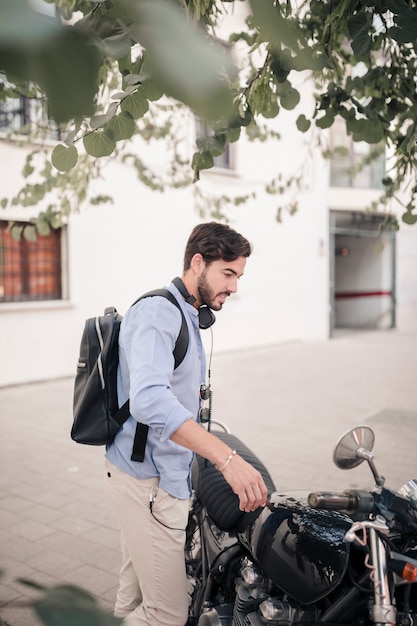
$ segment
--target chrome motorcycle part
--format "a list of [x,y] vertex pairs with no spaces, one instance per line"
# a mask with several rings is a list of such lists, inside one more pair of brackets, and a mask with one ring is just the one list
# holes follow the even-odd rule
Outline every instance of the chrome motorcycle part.
[[259,612],[267,624],[281,626],[279,625],[304,624],[316,624],[319,616],[319,613],[315,607],[304,607],[294,606],[287,602],[284,602],[275,598],[268,598],[259,605]]
[[371,452],[374,444],[374,433],[368,426],[359,426],[348,431],[343,435],[339,439],[334,450],[333,459],[336,466],[341,469],[352,469],[358,466],[365,460],[364,451]]
[[382,487],[385,482],[385,478],[379,474],[374,464],[372,450],[374,443],[374,434],[371,428],[364,426],[359,426],[348,431],[339,439],[334,450],[333,459],[336,466],[341,469],[351,469],[358,466],[366,459],[372,472],[377,486]]
[[249,562],[245,564],[241,571],[241,575],[243,582],[249,585],[259,584],[264,582],[264,577],[259,572],[253,565],[253,564]]
[[374,586],[374,601],[373,612],[374,624],[379,624],[389,626],[396,626],[396,609],[391,600],[390,586],[388,581],[387,570],[387,561],[385,548],[374,527],[369,529],[370,537],[371,561],[373,572],[372,579]]
[[417,479],[412,479],[401,487],[399,490],[399,493],[410,500],[413,509],[417,510]]
[[198,621],[198,626],[231,626],[232,622],[232,614],[230,605],[223,605],[225,606],[212,607],[202,613]]
[[351,542],[359,542],[362,546],[362,540],[358,538],[357,534],[359,531],[366,532],[367,529],[372,529],[379,532],[384,534],[388,534],[389,529],[383,517],[379,516],[376,516],[375,520],[367,520],[353,523],[350,529],[346,532],[345,537],[346,541]]

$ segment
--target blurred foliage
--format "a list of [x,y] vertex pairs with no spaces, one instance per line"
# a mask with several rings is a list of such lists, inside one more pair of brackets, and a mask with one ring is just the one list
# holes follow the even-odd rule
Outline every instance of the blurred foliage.
[[[59,584],[51,586],[42,585],[32,580],[18,578],[17,582],[39,592],[37,599],[15,606],[29,608],[45,626],[118,626],[122,624],[122,619],[115,617],[100,606],[97,600],[91,593],[80,587],[69,584]],[[0,619],[0,626],[4,623]],[[2,573],[0,570],[0,578]]]
[[[294,110],[302,103],[300,76],[313,82],[315,96],[309,115],[305,111],[296,118],[297,131],[307,134],[330,128],[341,117],[352,141],[385,146],[390,165],[383,181],[384,192],[373,208],[388,207],[400,190],[406,189],[402,220],[408,224],[416,224],[417,106],[416,88],[417,72],[417,8],[411,0],[285,0],[248,0],[248,15],[243,29],[230,35],[230,47],[222,45],[217,38],[218,25],[224,13],[243,0],[62,0],[44,1],[57,10],[55,18],[35,11],[27,0],[0,0],[0,99],[23,97],[46,99],[49,125],[35,127],[26,139],[40,141],[54,128],[61,138],[52,151],[42,147],[29,155],[23,172],[28,181],[14,198],[1,200],[1,206],[49,204],[33,223],[38,233],[60,225],[84,202],[95,203],[110,201],[106,196],[90,197],[91,181],[99,177],[105,159],[120,158],[133,164],[141,180],[156,190],[187,185],[199,179],[200,172],[213,166],[215,157],[245,132],[250,139],[264,139],[269,133],[264,121],[279,116],[282,110]],[[170,165],[163,175],[153,173],[137,154],[129,154],[127,146],[136,135],[147,141],[160,139],[166,142]],[[191,165],[181,150],[180,120],[193,113],[208,124],[213,134],[198,141]],[[269,193],[280,193],[301,183],[303,177],[298,173],[285,183],[270,182]],[[233,43],[247,47],[241,67],[232,60]],[[234,199],[223,196],[223,203],[241,204],[242,196]],[[290,200],[290,212],[296,211],[296,201]],[[323,145],[323,154],[330,154],[328,145]],[[213,209],[221,214],[220,203]]]

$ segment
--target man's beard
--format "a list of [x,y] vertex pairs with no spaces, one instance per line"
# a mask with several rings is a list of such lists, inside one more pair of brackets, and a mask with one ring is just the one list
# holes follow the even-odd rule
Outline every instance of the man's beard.
[[[206,269],[204,269],[200,276],[198,280],[197,286],[199,295],[202,303],[206,305],[210,308],[214,310],[221,310],[222,306],[222,302],[218,305],[214,305],[214,300],[217,294],[213,292],[208,283],[206,275]],[[228,291],[226,295],[229,295]]]

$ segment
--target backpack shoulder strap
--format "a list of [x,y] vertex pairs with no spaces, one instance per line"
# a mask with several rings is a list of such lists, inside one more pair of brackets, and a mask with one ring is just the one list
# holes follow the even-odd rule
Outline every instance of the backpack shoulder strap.
[[167,299],[178,308],[181,314],[182,322],[179,334],[177,338],[173,352],[174,358],[174,369],[176,369],[183,361],[188,348],[188,328],[186,320],[180,304],[172,293],[167,289],[155,289],[144,294],[134,302],[132,306],[141,300],[148,297],[159,296],[164,297]]
[[[188,339],[189,339],[187,322],[181,307],[174,295],[168,289],[157,289],[144,294],[133,303],[135,304],[142,299],[155,296],[161,296],[166,298],[179,309],[182,318],[182,322],[179,334],[177,338],[173,352],[174,358],[174,370],[182,363],[188,348]],[[143,462],[144,458],[148,431],[148,426],[142,423],[138,422],[136,428],[131,458],[132,461]],[[129,400],[119,411],[124,411],[129,410]]]

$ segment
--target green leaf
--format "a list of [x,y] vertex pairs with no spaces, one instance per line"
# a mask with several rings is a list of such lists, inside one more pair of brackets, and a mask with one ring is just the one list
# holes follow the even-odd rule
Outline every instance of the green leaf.
[[401,22],[399,20],[399,25],[391,27],[388,31],[388,34],[399,44],[413,42],[417,39],[417,22],[416,17],[417,16],[413,15],[411,21]]
[[250,3],[255,23],[259,26],[261,36],[263,40],[279,48],[284,44],[292,50],[299,50],[298,40],[304,40],[303,34],[295,20],[282,15],[281,8],[285,3],[274,3],[269,0],[251,0]]
[[252,112],[249,107],[244,108],[244,109],[240,106],[238,106],[237,109],[230,118],[229,123],[230,128],[241,127],[246,127],[250,125],[253,120],[253,116]]
[[307,119],[305,115],[303,114],[297,118],[296,123],[298,130],[302,132],[307,132],[311,125],[311,121]]
[[85,136],[83,140],[84,146],[88,154],[97,158],[108,156],[114,151],[116,144],[113,133],[110,131],[95,131]]
[[133,119],[139,119],[145,115],[149,108],[149,103],[146,96],[145,90],[140,87],[136,92],[130,95],[123,99],[120,106],[122,111],[130,114]]
[[[132,86],[136,86],[144,82],[145,78],[145,77],[140,74],[129,74],[123,77],[126,84]],[[146,76],[146,80],[150,77]]]
[[52,228],[55,229],[61,228],[64,224],[64,222],[61,215],[60,214],[56,214],[51,217],[50,222]]
[[19,225],[14,225],[11,229],[11,233],[13,240],[18,241],[20,240],[23,229],[23,226]]
[[95,115],[90,120],[90,126],[92,130],[96,130],[105,126],[113,118],[117,111],[118,106],[118,102],[112,102],[108,108],[105,114]]
[[372,43],[372,37],[370,33],[371,25],[370,19],[366,10],[364,8],[348,19],[348,32],[352,39],[352,47],[354,54],[360,57],[365,55],[370,51]]
[[68,171],[73,168],[77,164],[78,158],[78,152],[76,147],[72,145],[68,147],[62,144],[58,144],[54,149],[51,156],[51,160],[52,164],[57,170],[62,171]]
[[318,118],[316,121],[316,126],[322,129],[328,128],[334,123],[335,115],[333,111],[331,109],[327,109],[327,110],[325,114],[322,118]]
[[185,103],[205,119],[213,119],[218,115],[226,115],[232,106],[232,94],[228,82],[236,77],[237,71],[231,60],[229,52],[218,42],[205,36],[203,29],[191,28],[185,12],[178,3],[171,0],[144,0],[138,1],[116,0],[131,11],[134,30],[129,30],[129,34],[146,49],[149,67],[153,81],[166,94]]
[[90,126],[92,130],[96,130],[100,128],[104,127],[109,120],[107,116],[108,115],[102,114],[100,115],[96,115],[91,118],[90,119]]
[[131,114],[126,111],[124,111],[118,115],[113,117],[107,125],[107,129],[110,129],[113,133],[116,141],[128,139],[134,135],[136,128],[135,122]]
[[393,13],[396,14],[400,14],[402,13],[409,8],[405,0],[387,0],[386,5],[389,10]]
[[364,141],[370,144],[378,143],[384,140],[384,129],[381,123],[376,120],[358,119],[354,118],[346,121],[347,130],[352,134],[353,141],[357,142]]
[[417,16],[414,9],[412,9],[402,0],[388,0],[387,6],[394,14],[394,21],[395,25],[388,29],[388,35],[400,44],[403,43],[414,42],[417,38]]
[[300,100],[300,93],[295,89],[291,86],[278,90],[280,101],[282,107],[287,110],[291,110],[295,108],[298,104]]
[[95,599],[83,590],[69,585],[61,585],[48,589],[40,600],[36,600],[33,605],[38,616],[46,626],[116,626],[121,624],[122,620],[101,609]]
[[34,225],[30,224],[29,226],[29,224],[24,227],[23,231],[23,235],[26,241],[31,242],[35,242],[37,238],[36,233],[36,228]]
[[43,220],[37,220],[36,225],[38,233],[42,236],[46,236],[50,234],[51,230],[49,225],[47,221],[42,219]]
[[148,100],[152,101],[156,101],[160,99],[163,95],[163,91],[161,87],[152,81],[147,81],[143,84],[143,88],[146,96]]
[[241,132],[241,128],[239,127],[235,127],[237,128],[228,129],[226,135],[227,133],[227,140],[230,144],[231,143],[238,141],[240,137]]
[[50,116],[58,123],[63,123],[79,115],[90,117],[94,111],[94,99],[96,92],[96,80],[101,61],[97,48],[91,43],[87,36],[68,26],[59,38],[47,42],[39,51],[27,50],[27,72],[24,78],[33,81],[43,89],[48,97],[48,108]]
[[278,82],[283,82],[286,80],[289,73],[294,67],[294,60],[289,49],[283,49],[285,50],[273,53],[271,64],[271,70],[275,77]]
[[402,215],[402,221],[407,224],[409,225],[413,225],[417,223],[417,215],[413,214],[410,210],[408,211]]
[[[278,115],[279,111],[279,106],[277,101],[271,97],[271,98],[268,103],[265,103],[261,113],[264,118],[270,119],[274,118]],[[281,99],[281,104],[282,104],[284,108],[286,108],[283,104]]]
[[107,37],[100,42],[100,48],[104,56],[110,57],[116,59],[121,59],[126,56],[130,53],[132,43],[130,37],[125,33],[119,34]]
[[215,135],[201,138],[197,140],[197,146],[202,153],[210,153],[214,156],[220,156],[224,151],[226,140],[224,133],[220,135]]
[[192,165],[193,169],[198,171],[204,169],[209,169],[214,166],[214,162],[212,154],[208,152],[198,152],[194,154],[192,161]]

